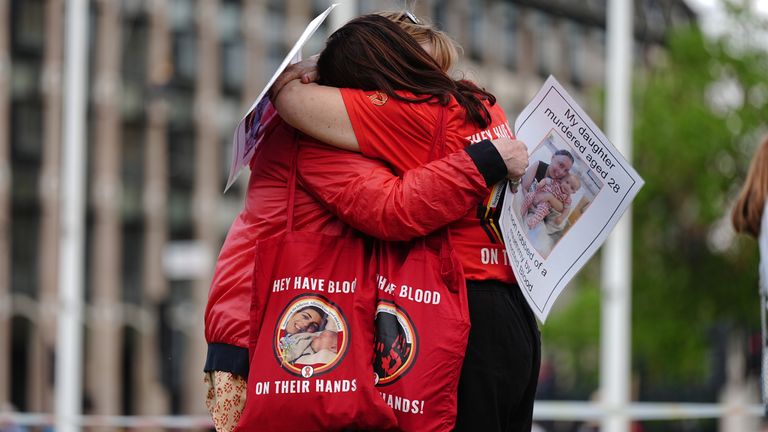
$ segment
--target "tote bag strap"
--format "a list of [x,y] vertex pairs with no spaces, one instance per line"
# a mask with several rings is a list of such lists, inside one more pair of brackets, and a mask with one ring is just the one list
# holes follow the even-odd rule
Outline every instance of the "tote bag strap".
[[294,221],[295,199],[297,179],[297,170],[299,139],[299,131],[295,129],[291,146],[291,150],[289,164],[289,175],[287,181],[288,190],[287,211],[287,227],[286,225],[287,232],[293,232],[294,228]]
[[[452,291],[456,292],[456,280],[455,265],[452,257],[450,244],[451,238],[449,229],[446,227],[432,234],[422,238],[424,245],[430,249],[439,251],[440,263],[440,272],[448,288]],[[446,152],[446,134],[447,130],[446,107],[440,106],[437,116],[436,124],[428,160],[428,162],[445,156]]]
[[[433,135],[429,154],[425,164],[445,155],[446,124],[445,107],[439,104],[439,109],[437,115],[435,129]],[[443,249],[442,233],[448,230],[444,228],[432,234],[422,237],[420,241],[427,247],[433,250],[439,250]]]
[[[427,246],[431,243],[435,248],[439,250],[440,262],[440,273],[446,284],[449,289],[454,292],[458,291],[457,280],[456,265],[452,255],[451,240],[450,230],[446,227],[431,235],[422,239]],[[429,157],[429,161],[446,156],[446,134],[447,130],[446,107],[441,106],[437,116],[436,128],[433,137],[432,146]]]
[[441,105],[437,115],[435,131],[433,135],[430,152],[427,161],[430,162],[441,157],[445,156],[446,126],[446,107]]

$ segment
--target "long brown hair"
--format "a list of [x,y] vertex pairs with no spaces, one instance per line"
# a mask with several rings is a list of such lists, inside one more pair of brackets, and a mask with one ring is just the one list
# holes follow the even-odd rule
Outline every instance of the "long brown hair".
[[750,165],[746,179],[739,194],[732,212],[732,222],[736,231],[744,233],[748,233],[756,237],[760,235],[761,221],[768,191],[768,136],[766,136],[756,150]]
[[[487,99],[492,106],[497,101],[493,95],[470,82],[452,80],[413,38],[392,21],[378,15],[365,15],[349,22],[330,36],[318,60],[319,83],[330,86],[382,91],[391,97],[408,102],[421,103],[436,99],[442,106],[448,104],[452,95],[465,110],[467,121],[486,129],[491,123],[490,113],[482,102]],[[412,98],[399,95],[395,90],[405,90],[417,95]]]

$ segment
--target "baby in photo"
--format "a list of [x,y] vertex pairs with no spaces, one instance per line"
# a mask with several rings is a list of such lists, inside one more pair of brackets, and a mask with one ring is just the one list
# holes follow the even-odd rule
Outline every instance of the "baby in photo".
[[547,177],[540,181],[534,190],[525,194],[521,208],[521,213],[527,224],[530,229],[542,222],[545,218],[562,205],[562,210],[553,222],[557,225],[562,224],[563,220],[568,213],[568,209],[571,204],[571,195],[575,193],[581,186],[581,180],[575,175],[570,173],[557,180]]

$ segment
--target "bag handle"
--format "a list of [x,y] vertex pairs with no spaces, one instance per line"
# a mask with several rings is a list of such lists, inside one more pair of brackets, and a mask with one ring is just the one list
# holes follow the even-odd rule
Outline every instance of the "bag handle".
[[[445,282],[448,289],[455,293],[458,289],[456,282],[455,263],[452,255],[450,246],[451,240],[450,230],[446,227],[431,235],[421,239],[426,246],[430,236],[439,242],[439,250],[440,272],[441,276]],[[445,156],[446,152],[446,131],[447,133],[446,107],[441,105],[437,115],[436,126],[428,159],[428,162]]]
[[295,129],[294,133],[291,148],[289,174],[287,186],[288,186],[287,215],[287,227],[286,225],[287,232],[293,232],[294,228],[294,219],[295,201],[297,177],[298,149],[299,131]]
[[446,107],[441,105],[437,115],[435,132],[434,132],[429,155],[428,156],[427,162],[430,162],[434,160],[445,156],[446,126]]
[[[424,163],[428,163],[445,155],[446,125],[445,106],[439,105],[439,108],[436,119],[436,123],[427,159]],[[443,228],[434,233],[421,237],[419,241],[426,247],[429,247],[433,250],[443,250],[444,242],[440,233],[447,232],[447,228]]]

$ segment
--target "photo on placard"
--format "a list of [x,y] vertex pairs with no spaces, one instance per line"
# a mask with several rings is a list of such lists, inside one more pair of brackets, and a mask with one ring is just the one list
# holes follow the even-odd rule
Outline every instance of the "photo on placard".
[[515,195],[513,209],[522,229],[530,243],[545,260],[554,248],[585,212],[604,185],[601,179],[593,173],[577,151],[553,128],[529,156],[529,169],[523,177],[521,186]]
[[252,147],[256,145],[257,137],[262,125],[262,117],[269,103],[269,99],[265,97],[256,106],[253,110],[248,113],[243,122],[245,133],[245,147],[244,154],[248,154]]

